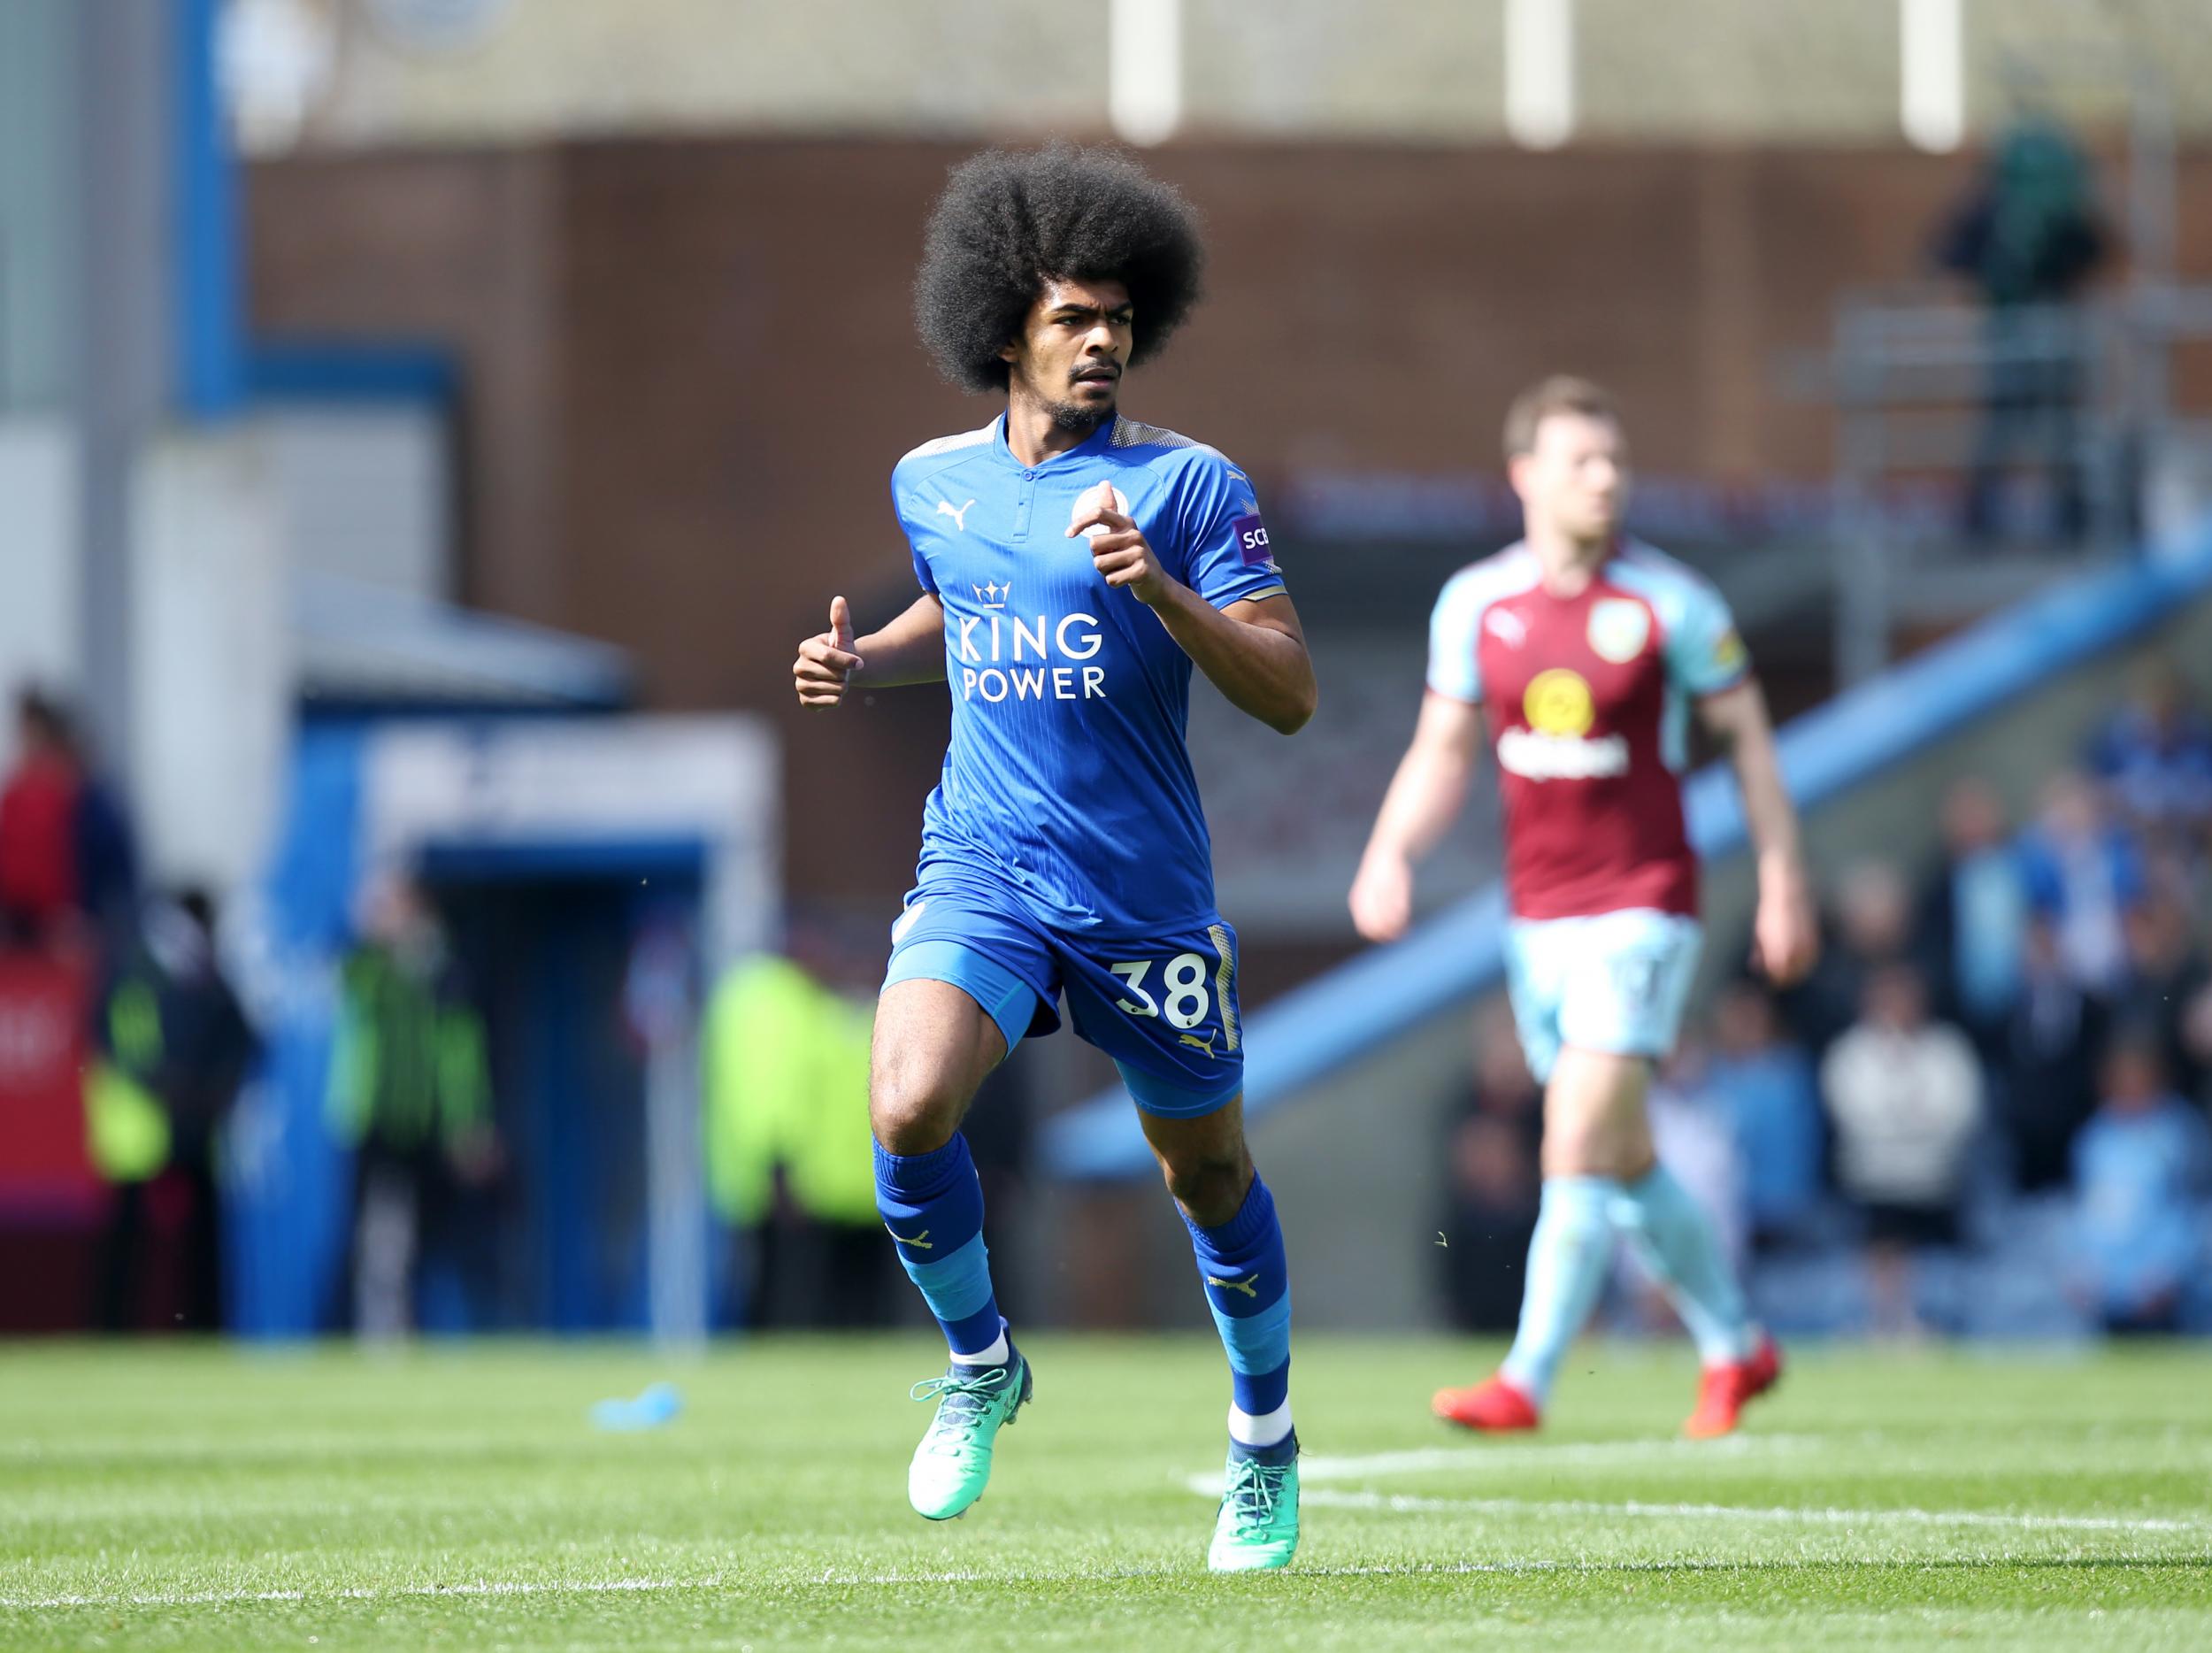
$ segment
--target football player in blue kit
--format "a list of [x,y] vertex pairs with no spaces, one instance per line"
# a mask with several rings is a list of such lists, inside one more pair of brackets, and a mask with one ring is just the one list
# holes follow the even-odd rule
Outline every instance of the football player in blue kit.
[[945,374],[969,390],[1004,396],[1004,411],[980,428],[924,442],[895,466],[891,494],[921,594],[883,628],[856,638],[843,597],[832,600],[829,628],[801,644],[793,675],[804,705],[834,706],[851,687],[945,682],[953,712],[941,780],[926,803],[917,881],[896,922],[875,1026],[871,1096],[879,1206],[902,1262],[949,1340],[949,1369],[917,1389],[938,1407],[909,1469],[910,1502],[933,1520],[961,1515],[985,1490],[996,1434],[1032,1395],[1032,1372],[996,1308],[981,1231],[982,1193],[959,1126],[979,1082],[1022,1038],[1056,1029],[1063,995],[1077,1034],[1115,1060],[1185,1221],[1232,1374],[1228,1466],[1209,1564],[1221,1572],[1285,1566],[1297,1542],[1296,1445],[1288,1396],[1290,1295],[1280,1227],[1243,1138],[1236,934],[1215,907],[1209,834],[1185,741],[1194,665],[1239,709],[1286,735],[1310,719],[1317,696],[1310,660],[1248,477],[1217,450],[1119,413],[1120,379],[1158,351],[1196,302],[1202,252],[1194,214],[1180,196],[1116,152],[1057,144],[1035,152],[985,152],[956,169],[930,219],[915,296],[918,332]]

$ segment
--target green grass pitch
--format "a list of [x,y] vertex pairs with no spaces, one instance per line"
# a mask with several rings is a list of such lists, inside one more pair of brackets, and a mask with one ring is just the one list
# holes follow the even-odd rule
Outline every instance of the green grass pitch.
[[[664,1363],[642,1348],[478,1342],[379,1359],[349,1351],[26,1345],[0,1349],[0,1647],[29,1649],[1000,1649],[1555,1648],[1613,1653],[1654,1649],[2212,1649],[2212,1357],[2191,1350],[2087,1357],[1807,1351],[1735,1441],[1697,1447],[1672,1439],[1692,1396],[1693,1365],[1681,1350],[1581,1347],[1542,1437],[1488,1443],[1448,1434],[1425,1416],[1432,1388],[1479,1375],[1497,1351],[1438,1341],[1302,1340],[1294,1388],[1307,1455],[1305,1543],[1291,1573],[1216,1580],[1202,1570],[1213,1505],[1192,1481],[1218,1473],[1225,1380],[1210,1340],[1036,1338],[1037,1400],[1002,1442],[992,1492],[964,1520],[933,1528],[904,1508],[903,1463],[926,1419],[904,1386],[934,1370],[932,1345],[917,1337],[732,1344],[694,1364]],[[594,1432],[587,1407],[667,1376],[687,1404],[672,1426],[630,1436]]]

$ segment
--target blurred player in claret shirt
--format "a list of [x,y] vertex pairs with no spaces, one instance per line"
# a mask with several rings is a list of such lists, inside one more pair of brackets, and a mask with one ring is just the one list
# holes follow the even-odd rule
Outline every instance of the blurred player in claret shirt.
[[933,213],[916,291],[918,328],[948,377],[1005,405],[986,427],[923,443],[895,467],[891,495],[921,594],[882,629],[856,638],[841,596],[794,665],[802,703],[834,705],[849,684],[947,683],[953,720],[941,783],[927,802],[918,880],[896,924],[876,1023],[871,1091],[879,1210],[951,1349],[949,1371],[917,1390],[940,1405],[909,1471],[910,1503],[933,1520],[962,1514],[985,1490],[996,1434],[1031,1395],[1031,1372],[998,1312],[980,1233],[982,1191],[959,1124],[983,1077],[1025,1035],[1053,1031],[1064,991],[1077,1034],[1115,1058],[1186,1222],[1232,1374],[1229,1465],[1209,1561],[1219,1572],[1286,1565],[1297,1542],[1296,1442],[1288,1400],[1290,1297],[1279,1225],[1244,1142],[1235,934],[1215,908],[1209,836],[1184,739],[1194,665],[1241,711],[1285,734],[1310,719],[1317,698],[1310,657],[1247,476],[1216,450],[1119,414],[1119,381],[1161,346],[1195,302],[1201,251],[1194,213],[1179,196],[1116,153],[1056,145],[1033,153],[986,153],[958,167]]
[[1655,1064],[1672,1049],[1701,949],[1697,865],[1686,832],[1679,788],[1691,713],[1725,747],[1737,772],[1757,859],[1756,963],[1778,984],[1798,980],[1811,967],[1818,946],[1793,811],[1780,782],[1766,706],[1723,599],[1701,576],[1620,533],[1630,474],[1624,431],[1611,400],[1594,384],[1565,377],[1545,381],[1516,401],[1505,427],[1509,476],[1525,508],[1525,539],[1452,577],[1432,614],[1427,688],[1412,743],[1389,788],[1349,897],[1356,925],[1370,941],[1394,941],[1410,923],[1414,863],[1435,845],[1461,808],[1479,744],[1490,743],[1501,774],[1509,903],[1509,988],[1525,1053],[1545,1089],[1544,1184],[1516,1342],[1498,1374],[1434,1397],[1439,1416],[1479,1431],[1538,1427],[1561,1359],[1600,1295],[1617,1234],[1635,1244],[1665,1288],[1700,1350],[1704,1379],[1686,1432],[1708,1437],[1732,1431],[1745,1403],[1778,1380],[1781,1362],[1773,1341],[1752,1323],[1707,1216],[1657,1162],[1645,1103]]

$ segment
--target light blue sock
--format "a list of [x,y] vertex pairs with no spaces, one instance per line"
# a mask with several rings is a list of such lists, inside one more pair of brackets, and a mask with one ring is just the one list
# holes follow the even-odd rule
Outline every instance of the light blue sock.
[[1547,1401],[1562,1357],[1595,1307],[1611,1264],[1615,1239],[1613,1207],[1624,1193],[1619,1183],[1609,1179],[1575,1176],[1545,1180],[1539,1218],[1530,1246],[1523,1303],[1516,1340],[1500,1371],[1506,1380],[1540,1405]]
[[1644,1179],[1625,1188],[1617,1208],[1624,1234],[1665,1291],[1707,1366],[1741,1360],[1751,1354],[1755,1338],[1741,1291],[1724,1257],[1715,1227],[1704,1210],[1663,1166],[1656,1166]]

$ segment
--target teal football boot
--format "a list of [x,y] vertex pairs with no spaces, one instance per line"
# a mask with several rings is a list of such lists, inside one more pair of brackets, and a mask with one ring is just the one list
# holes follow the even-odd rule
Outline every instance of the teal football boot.
[[982,1495],[991,1472],[995,1438],[1001,1426],[1013,1423],[1019,1408],[1030,1400],[1033,1386],[1027,1361],[1010,1344],[1007,1362],[988,1366],[951,1365],[945,1376],[916,1384],[910,1393],[916,1401],[938,1400],[938,1411],[910,1461],[909,1478],[909,1500],[917,1512],[932,1521],[958,1518]]
[[1299,1485],[1295,1433],[1277,1446],[1256,1449],[1233,1444],[1226,1468],[1225,1486],[1209,1554],[1210,1571],[1225,1572],[1280,1569],[1290,1564],[1299,1538]]

